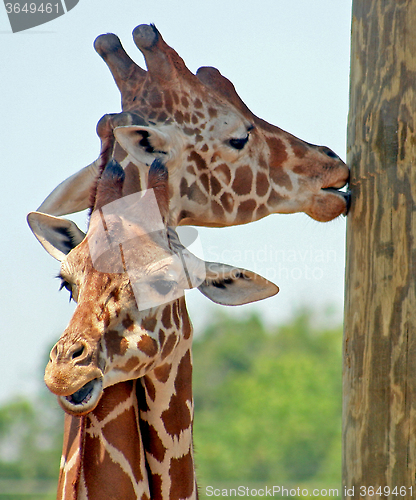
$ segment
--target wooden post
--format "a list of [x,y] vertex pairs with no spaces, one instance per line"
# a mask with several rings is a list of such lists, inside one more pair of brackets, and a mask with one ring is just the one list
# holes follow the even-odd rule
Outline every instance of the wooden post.
[[352,206],[347,225],[347,245],[343,397],[343,499],[385,499],[416,498],[416,201],[416,0],[353,0],[350,108],[348,131],[348,162],[351,167]]

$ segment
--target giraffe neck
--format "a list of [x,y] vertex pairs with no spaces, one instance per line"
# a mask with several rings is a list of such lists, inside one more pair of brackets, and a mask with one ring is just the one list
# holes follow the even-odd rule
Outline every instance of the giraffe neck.
[[58,487],[57,500],[97,500],[105,498],[123,498],[123,500],[150,500],[149,486],[139,425],[136,385],[138,381],[127,381],[108,388],[104,391],[102,403],[91,413],[81,418],[66,415],[65,420],[63,452]]
[[193,411],[192,384],[192,330],[186,310],[184,298],[172,305],[172,315],[169,320],[166,314],[165,325],[169,327],[169,322],[179,321],[183,334],[174,350],[175,355],[170,362],[153,370],[139,380],[142,385],[145,396],[142,400],[144,404],[140,409],[140,422],[149,477],[149,483],[152,500],[169,499],[173,500],[186,499],[193,500],[197,498],[197,488],[194,467],[192,437]]
[[57,500],[102,500],[104,493],[106,498],[122,498],[126,500],[198,499],[194,467],[192,441],[193,408],[192,391],[192,328],[187,314],[185,302],[183,298],[167,307],[161,321],[166,330],[175,326],[183,332],[174,348],[174,356],[167,356],[167,362],[151,370],[143,377],[114,385],[106,388],[98,406],[92,412],[81,418],[65,415],[64,441]]

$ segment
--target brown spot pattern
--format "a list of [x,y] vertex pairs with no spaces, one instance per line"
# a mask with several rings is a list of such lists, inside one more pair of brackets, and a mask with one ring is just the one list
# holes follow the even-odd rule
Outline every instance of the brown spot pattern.
[[148,476],[149,478],[149,485],[151,496],[151,500],[163,500],[162,491],[162,479],[160,475],[158,474],[153,474],[149,472]]
[[142,419],[140,422],[140,426],[144,448],[152,454],[157,461],[163,462],[167,450],[160,438],[155,428],[145,420]]
[[211,208],[212,212],[216,219],[223,219],[224,217],[224,210],[223,208],[217,201],[213,200],[211,202]]
[[181,111],[177,110],[174,115],[175,120],[179,125],[183,124],[184,120],[184,119],[183,115]]
[[171,328],[172,325],[171,320],[171,306],[169,303],[164,309],[163,311],[161,320],[164,327],[167,329]]
[[257,210],[256,213],[256,219],[260,219],[268,215],[269,215],[270,211],[263,203]]
[[186,179],[184,178],[182,178],[180,184],[180,196],[182,197],[187,195],[188,193],[188,183]]
[[170,334],[163,348],[161,356],[162,360],[164,360],[172,351],[176,343],[177,339],[177,337],[175,333],[171,333],[173,334]]
[[211,107],[210,108],[209,106],[208,111],[210,118],[214,118],[217,117],[217,113],[218,114],[216,109]]
[[164,103],[163,100],[161,92],[156,88],[154,87],[150,93],[149,98],[149,104],[150,104],[152,108],[162,108]]
[[148,335],[144,334],[141,339],[137,342],[137,348],[140,350],[149,357],[152,357],[156,355],[158,351],[158,345],[155,339],[154,339]]
[[202,191],[199,187],[195,181],[189,188],[188,191],[188,198],[193,201],[201,205],[205,205],[208,201],[207,197]]
[[267,162],[266,161],[263,155],[264,154],[260,154],[258,161],[258,164],[261,168],[266,169],[268,168]]
[[230,213],[233,211],[234,205],[234,200],[233,196],[229,193],[228,194],[227,192],[223,194],[220,199],[222,205],[227,212]]
[[112,330],[108,330],[105,334],[105,342],[110,359],[113,360],[113,357],[117,355],[123,356],[126,352],[128,348],[128,342],[126,338],[120,335],[118,331]]
[[122,324],[125,329],[130,331],[134,329],[134,322],[128,314],[127,314],[125,319],[122,322]]
[[237,195],[245,195],[250,193],[252,186],[253,178],[253,174],[250,167],[248,165],[237,168],[232,186],[232,188]]
[[309,149],[308,148],[305,144],[300,141],[299,141],[294,137],[289,138],[289,142],[292,148],[294,155],[299,158],[303,158],[307,153]]
[[215,177],[211,175],[210,180],[211,193],[214,197],[215,196],[221,191],[222,187],[220,183]]
[[282,140],[273,137],[271,138],[267,138],[266,140],[270,150],[270,157],[269,161],[270,167],[276,167],[280,166],[288,159],[288,155],[284,144]]
[[179,105],[180,99],[179,101],[179,97],[177,93],[178,92],[172,91],[172,96],[174,101],[176,105]]
[[[131,482],[127,482],[125,474],[119,464],[113,461],[108,453],[103,447],[99,438],[86,433],[84,444],[83,465],[86,487],[88,492],[89,498],[122,498],[126,500],[135,500],[136,496]],[[140,441],[137,435],[137,426],[135,416],[130,413],[134,409],[130,409],[120,415],[125,433],[114,432],[113,426],[118,424],[119,420],[115,421],[110,421],[105,427],[102,434],[108,439],[113,446],[123,451],[123,455],[127,457],[132,466],[136,481],[142,479],[139,468],[140,464],[140,448],[135,444]],[[89,460],[88,457],[96,457],[96,460]],[[132,438],[136,433],[136,438]]]
[[191,353],[189,349],[179,363],[177,375],[175,381],[175,388],[176,394],[180,399],[184,400],[192,401],[192,370]]
[[274,183],[279,186],[284,187],[288,190],[292,190],[293,186],[290,178],[288,174],[284,171],[282,167],[271,167],[270,170],[270,176]]
[[154,401],[156,396],[156,392],[155,387],[152,381],[149,376],[145,375],[143,378],[145,387],[146,388],[146,392],[152,401]]
[[126,477],[124,472],[120,466],[112,460],[107,451],[103,449],[98,437],[92,437],[87,435],[85,439],[85,456],[101,457],[98,463],[94,460],[84,460],[84,476],[89,498],[123,498],[123,500],[136,500],[136,496],[132,484],[125,481]]
[[169,377],[172,366],[170,363],[166,363],[154,369],[154,373],[158,381],[162,383],[166,383]]
[[169,408],[162,413],[161,417],[168,435],[169,434],[172,436],[179,436],[181,432],[185,431],[190,426],[191,422],[191,415],[188,407],[185,400],[175,394],[170,398]]
[[126,179],[123,185],[123,196],[127,196],[134,193],[141,191],[141,185],[140,174],[138,169],[133,163],[129,163],[124,170],[125,171]]
[[236,218],[236,221],[241,223],[242,222],[248,222],[252,220],[254,211],[256,208],[257,204],[255,200],[250,199],[245,201],[241,203],[238,207]]
[[137,356],[133,356],[126,361],[122,368],[123,371],[127,373],[131,373],[137,370],[141,362],[141,361]]
[[186,169],[187,172],[194,176],[196,176],[196,172],[193,166],[192,165],[188,165]]
[[259,172],[256,177],[256,192],[258,196],[263,196],[267,193],[270,184],[267,176],[265,173]]
[[159,329],[158,335],[159,339],[159,345],[162,346],[163,346],[165,339],[165,333],[163,329]]
[[274,207],[287,198],[273,190],[272,191],[267,201],[267,204],[273,207]]
[[231,181],[231,172],[229,167],[225,164],[220,165],[214,169],[214,171],[224,184],[229,185]]
[[186,307],[186,304],[184,299],[183,298],[180,302],[180,306],[183,325],[182,328],[183,337],[188,340],[192,332],[192,327]]
[[200,177],[200,181],[204,188],[207,193],[209,189],[209,179],[207,174],[206,173],[202,173]]
[[206,170],[207,168],[206,162],[196,151],[192,151],[188,157],[188,161],[194,162],[195,163],[198,170]]
[[188,454],[176,459],[172,459],[169,472],[171,480],[171,485],[170,489],[169,500],[178,500],[188,498],[192,495],[194,487],[193,462],[191,453],[189,450]]
[[166,111],[171,115],[173,110],[173,98],[169,90],[165,90],[164,94],[165,104]]
[[[141,481],[143,478],[139,467],[140,461],[141,440],[136,430],[137,426],[136,421],[136,415],[133,407],[129,407],[114,420],[110,420],[107,425],[103,428],[103,434],[107,441],[118,450],[120,450],[128,461],[132,468],[134,476],[137,482]],[[123,432],[119,431],[123,428]]]
[[141,327],[150,332],[154,332],[155,328],[157,324],[157,319],[153,316],[142,319]]
[[98,405],[93,411],[93,413],[99,422],[103,420],[123,401],[130,397],[133,390],[134,381],[130,380],[129,381],[123,382],[116,385],[111,386],[104,389],[103,399],[105,400],[105,405]]
[[172,312],[173,319],[177,329],[181,328],[180,327],[180,323],[178,307],[178,302],[176,301],[173,303]]

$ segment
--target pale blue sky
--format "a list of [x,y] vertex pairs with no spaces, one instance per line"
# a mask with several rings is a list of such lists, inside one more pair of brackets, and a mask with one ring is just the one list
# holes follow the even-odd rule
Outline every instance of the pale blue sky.
[[[154,22],[167,42],[177,50],[192,71],[203,65],[215,66],[234,83],[243,100],[259,116],[309,142],[329,146],[345,159],[348,100],[351,0],[268,0],[229,2],[216,0],[208,2],[162,0],[110,2],[80,0],[79,4],[67,14],[49,23],[25,32],[12,34],[4,7],[0,5],[1,171],[2,177],[0,259],[1,272],[0,293],[1,326],[0,331],[0,401],[20,393],[28,393],[40,385],[48,349],[60,336],[73,311],[65,292],[58,293],[58,263],[46,253],[32,235],[25,221],[27,212],[35,209],[58,183],[96,158],[100,148],[94,127],[103,114],[120,111],[119,93],[105,64],[91,47],[95,37],[104,32],[115,32],[133,59],[143,66],[142,57],[132,41],[131,32],[137,24]],[[304,215],[274,215],[252,225],[228,229],[200,230],[206,260],[217,259],[254,270],[274,281],[282,289],[277,296],[259,304],[232,310],[232,314],[245,314],[255,308],[271,322],[286,321],[296,309],[304,305],[319,311],[331,304],[337,308],[339,322],[342,316],[344,271],[345,218],[321,225]],[[205,319],[221,310],[194,290],[188,296],[188,306],[196,329],[200,330]],[[76,220],[82,224],[86,219],[83,215]]]

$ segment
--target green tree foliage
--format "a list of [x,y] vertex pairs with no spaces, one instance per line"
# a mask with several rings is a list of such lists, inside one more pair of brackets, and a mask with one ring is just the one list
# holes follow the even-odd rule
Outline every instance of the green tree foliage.
[[52,498],[46,496],[44,492],[54,491],[59,471],[59,465],[62,446],[63,417],[54,397],[48,394],[40,393],[35,400],[16,399],[0,407],[0,499],[37,499]]
[[339,484],[341,464],[341,329],[313,329],[310,313],[303,312],[289,325],[278,328],[266,328],[258,315],[243,321],[220,316],[194,343],[195,446],[199,474],[204,484],[232,482],[302,483],[316,481],[320,484]]

